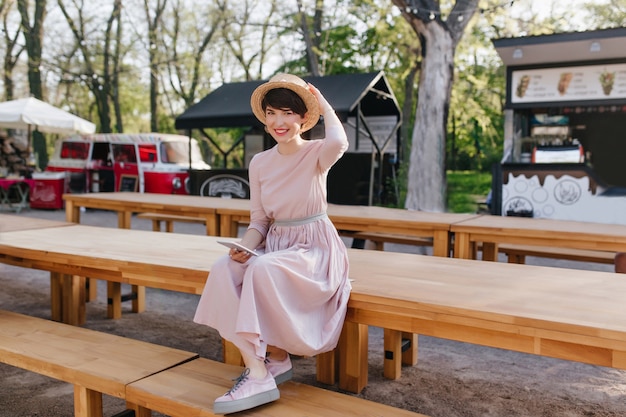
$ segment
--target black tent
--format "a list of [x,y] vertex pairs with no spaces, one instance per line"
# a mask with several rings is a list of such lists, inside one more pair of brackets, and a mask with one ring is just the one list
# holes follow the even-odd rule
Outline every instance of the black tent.
[[[318,77],[302,77],[308,82],[314,85],[320,90],[335,109],[342,121],[346,121],[349,116],[355,116],[359,109],[365,117],[375,115],[396,115],[400,118],[400,110],[383,72],[359,74],[347,74]],[[206,128],[256,126],[261,125],[254,116],[250,104],[250,97],[255,88],[266,81],[249,81],[244,82],[224,84],[205,97],[176,118],[175,127],[179,130],[189,130]]]
[[[383,72],[359,74],[345,74],[320,77],[302,77],[308,82],[320,89],[344,124],[352,128],[355,136],[351,143],[351,148],[330,173],[329,188],[329,201],[344,204],[370,204],[387,199],[381,197],[386,183],[385,178],[393,175],[401,156],[396,154],[402,148],[399,142],[399,127],[401,123],[401,112],[396,99]],[[228,155],[235,147],[224,152],[203,128],[233,128],[248,127],[253,131],[263,134],[262,125],[255,117],[250,106],[250,97],[255,88],[266,81],[262,80],[224,84],[202,99],[176,118],[175,127],[179,130],[185,130],[190,137],[193,130],[199,130],[224,157],[225,162]],[[394,121],[394,126],[390,133],[382,141],[370,128],[367,117],[390,116]],[[227,170],[212,170],[215,172],[200,174],[200,178],[192,172],[192,192],[202,194],[210,177],[216,175],[223,176]],[[366,140],[372,151],[367,153],[359,149],[359,144]],[[319,125],[310,133],[314,137],[322,130]],[[391,143],[394,150],[392,155],[386,155],[386,151]],[[272,146],[271,138],[266,137],[266,147]],[[240,138],[236,145],[243,143],[244,138]]]

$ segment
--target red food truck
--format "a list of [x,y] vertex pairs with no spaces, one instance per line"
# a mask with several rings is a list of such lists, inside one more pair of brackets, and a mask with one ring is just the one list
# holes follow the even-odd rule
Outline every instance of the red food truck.
[[101,134],[75,135],[58,141],[45,171],[54,172],[65,172],[68,179],[68,191],[72,193],[121,191],[176,194],[189,194],[189,170],[207,170],[211,168],[204,160],[196,140],[183,135],[155,133],[138,133],[136,134]]

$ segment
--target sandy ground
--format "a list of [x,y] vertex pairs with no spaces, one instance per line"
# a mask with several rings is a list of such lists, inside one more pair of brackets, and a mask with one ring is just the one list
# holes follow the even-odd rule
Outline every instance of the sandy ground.
[[[413,367],[404,367],[401,379],[394,381],[382,378],[383,354],[381,329],[370,328],[369,384],[359,396],[371,400],[436,417],[536,416],[555,417],[626,416],[626,371],[612,369],[553,359],[422,336],[419,340],[420,363]],[[123,319],[106,320],[105,283],[99,282],[98,300],[88,303],[86,327],[102,331],[196,352],[205,357],[217,360],[221,357],[220,339],[213,330],[193,323],[192,319],[198,296],[151,289],[147,289],[147,312],[140,314],[130,313],[130,306],[124,306]],[[0,417],[67,417],[73,414],[72,386],[6,365],[0,365]],[[45,272],[18,268],[0,264],[0,308],[49,319],[49,275]],[[315,384],[315,361],[310,358],[295,358],[295,380],[333,390],[338,387]],[[559,267],[613,271],[610,266],[529,258],[528,263]],[[82,223],[116,228],[116,218],[111,212],[89,211],[82,215]],[[123,400],[104,396],[105,416],[112,416],[124,410]],[[65,214],[61,211],[28,210],[19,215],[62,220]],[[204,234],[204,229],[201,225],[176,224],[175,233]],[[424,249],[390,244],[387,250],[417,253]],[[133,228],[150,230],[150,222],[133,218]]]

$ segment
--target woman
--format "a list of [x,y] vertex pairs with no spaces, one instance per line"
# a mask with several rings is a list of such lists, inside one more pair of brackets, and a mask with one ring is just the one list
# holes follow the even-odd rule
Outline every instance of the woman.
[[[348,148],[346,133],[333,109],[317,88],[291,74],[278,74],[255,90],[250,99],[253,112],[276,142],[275,146],[254,156],[249,165],[251,222],[240,243],[261,253],[257,257],[245,251],[230,248],[229,255],[217,261],[213,267],[198,306],[194,321],[217,329],[222,337],[239,348],[245,365],[244,371],[229,391],[215,401],[213,411],[218,414],[234,413],[279,399],[278,384],[291,378],[292,368],[289,354],[312,356],[335,349],[344,321],[351,286],[348,277],[347,251],[335,228],[327,216],[326,181],[329,170]],[[305,141],[300,135],[317,124],[321,112],[324,117],[325,139]]]

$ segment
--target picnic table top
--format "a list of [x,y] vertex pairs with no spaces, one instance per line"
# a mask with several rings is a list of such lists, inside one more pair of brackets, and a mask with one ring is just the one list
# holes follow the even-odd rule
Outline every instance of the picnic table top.
[[583,270],[438,257],[390,252],[369,251],[350,249],[350,274],[354,279],[350,305],[357,307],[359,303],[382,304],[386,303],[397,312],[406,309],[407,315],[437,314],[466,319],[486,320],[496,323],[510,324],[570,333],[574,335],[584,334],[595,337],[605,337],[626,342],[626,310],[623,303],[623,296],[626,292],[626,280],[614,273]]
[[453,224],[450,231],[457,233],[482,233],[496,236],[507,235],[514,236],[518,235],[557,238],[562,237],[566,239],[579,235],[604,237],[612,240],[617,239],[626,243],[626,225],[621,225],[591,222],[573,221],[539,218],[530,218],[506,216],[496,216],[486,215],[473,217]]
[[21,216],[12,214],[0,214],[0,232],[7,232],[23,230],[38,229],[52,227],[69,226],[73,225],[73,223],[62,221],[51,220]]

